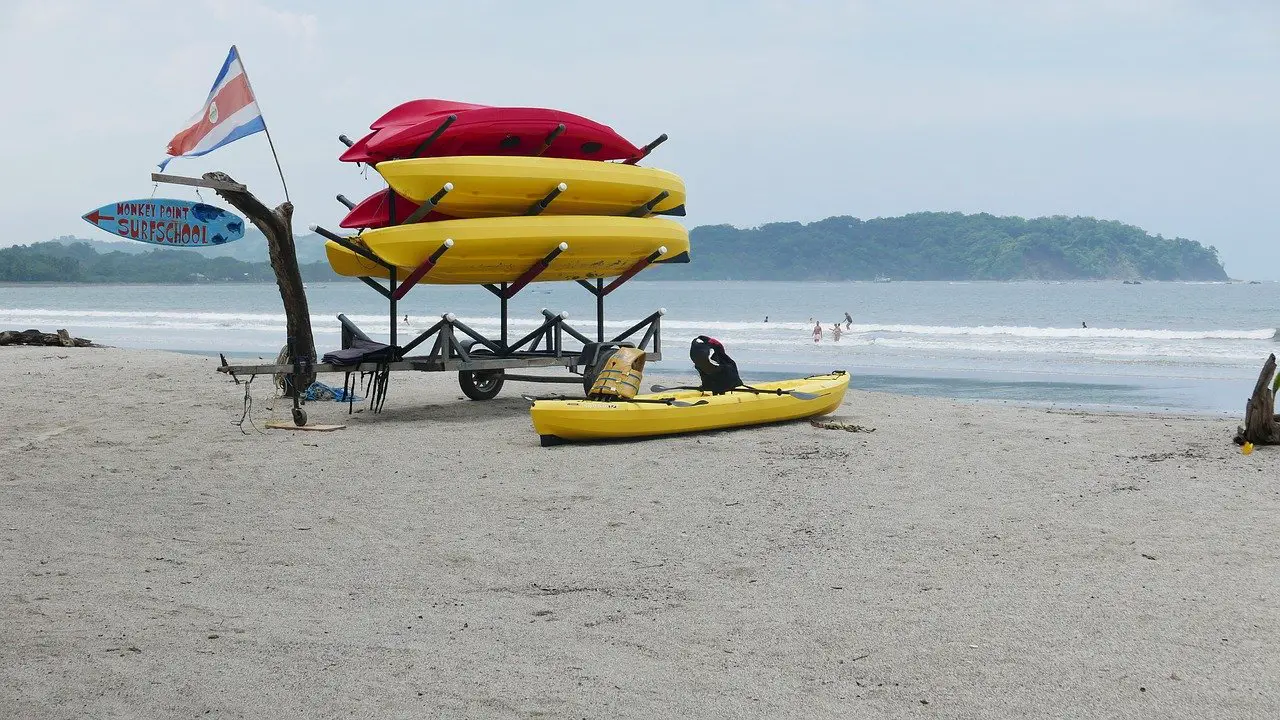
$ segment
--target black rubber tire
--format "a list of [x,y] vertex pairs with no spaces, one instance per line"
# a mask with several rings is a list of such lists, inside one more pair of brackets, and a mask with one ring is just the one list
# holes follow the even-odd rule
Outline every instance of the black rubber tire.
[[[472,400],[481,401],[490,400],[497,396],[505,383],[505,375],[502,369],[483,371],[459,371],[458,376],[459,385],[465,396]],[[492,355],[490,351],[482,346],[474,347],[468,351],[472,355]]]
[[307,413],[302,407],[292,408],[292,418],[295,425],[299,427],[305,426],[307,422]]
[[492,399],[498,395],[506,380],[502,369],[486,371],[459,371],[459,384],[462,391],[469,399],[480,401]]

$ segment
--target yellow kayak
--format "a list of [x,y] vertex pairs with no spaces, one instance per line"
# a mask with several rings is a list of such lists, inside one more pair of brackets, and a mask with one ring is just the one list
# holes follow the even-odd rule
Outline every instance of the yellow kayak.
[[432,197],[448,182],[454,185],[435,208],[437,212],[456,218],[494,217],[520,215],[562,183],[568,187],[542,211],[552,215],[626,215],[665,191],[670,194],[653,208],[654,214],[670,211],[684,206],[686,193],[683,181],[674,173],[654,168],[596,161],[535,157],[466,156],[396,160],[377,163],[376,168],[395,192],[419,204]]
[[[679,223],[662,217],[543,216],[488,218],[419,223],[364,231],[358,240],[377,255],[400,268],[398,278],[403,279],[450,238],[454,244],[420,282],[438,284],[476,284],[512,282],[563,242],[569,245],[536,280],[556,281],[618,276],[663,246],[667,250],[656,262],[688,262],[689,232]],[[325,248],[333,271],[343,276],[388,278],[387,270],[329,240]]]
[[[819,395],[816,399],[798,399],[789,395],[757,394],[738,392],[716,395],[695,390],[638,395],[635,399],[642,402],[575,400],[537,400],[531,408],[532,423],[544,446],[560,442],[665,435],[761,424],[829,414],[840,406],[848,386],[849,376],[841,370],[830,374],[751,385],[762,390],[797,391]],[[644,402],[670,398],[689,403],[706,403],[683,407],[651,402]]]

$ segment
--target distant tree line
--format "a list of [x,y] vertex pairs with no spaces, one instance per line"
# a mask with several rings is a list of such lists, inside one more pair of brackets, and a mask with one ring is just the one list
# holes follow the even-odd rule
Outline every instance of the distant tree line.
[[[258,282],[274,282],[275,276],[268,262],[245,262],[229,257],[209,257],[198,251],[167,248],[159,248],[139,253],[118,251],[100,252],[88,243],[50,241],[0,249],[0,282],[143,283]],[[332,280],[338,278],[325,262],[300,265],[304,280]]]
[[[865,220],[844,216],[808,223],[775,223],[745,230],[726,225],[696,227],[691,234],[691,264],[657,266],[645,272],[642,279],[747,280],[870,280],[882,275],[896,280],[1134,279],[1207,281],[1228,279],[1215,248],[1182,238],[1168,239],[1122,223],[1091,218],[1058,216],[1032,219],[956,213],[919,213],[900,217]],[[172,248],[108,250],[109,243],[76,242],[66,239],[0,249],[0,281],[132,283],[269,282],[274,280],[262,238],[246,238],[242,257],[264,259],[260,262]],[[301,268],[305,281],[341,280],[322,259],[323,242],[313,237],[299,239]]]
[[1215,248],[1182,238],[1168,239],[1119,222],[1062,216],[1028,219],[990,215],[934,212],[867,220],[842,215],[811,223],[775,223],[745,230],[726,225],[696,227],[691,234],[691,264],[669,265],[647,276],[651,278],[727,280],[869,280],[882,276],[898,280],[1138,279],[1207,281],[1228,279]]

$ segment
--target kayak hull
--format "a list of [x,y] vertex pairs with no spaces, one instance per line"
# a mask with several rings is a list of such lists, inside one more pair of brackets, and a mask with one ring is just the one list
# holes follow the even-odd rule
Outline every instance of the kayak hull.
[[[419,208],[420,204],[403,197],[388,189],[375,192],[352,208],[339,224],[340,227],[351,229],[378,228],[401,223]],[[449,219],[456,219],[433,210],[421,220],[427,222]]]
[[[342,153],[340,161],[375,164],[385,160],[409,157],[429,138],[443,127],[444,131],[417,156],[430,157],[481,155],[535,156],[603,161],[639,158],[643,152],[609,127],[572,113],[543,108],[477,106],[440,100],[422,100],[401,104],[371,124],[371,131]],[[565,128],[548,146],[545,141],[561,126]],[[446,127],[442,125],[451,114],[457,118]]]
[[[661,247],[668,249],[656,262],[688,262],[689,239],[687,230],[677,222],[663,218],[630,218],[579,216],[538,216],[454,220],[398,226],[366,231],[359,236],[360,243],[397,268],[400,280],[419,266],[449,238],[455,243],[419,282],[434,284],[476,284],[514,282],[563,242],[569,245],[534,280],[555,281],[600,278],[618,276]],[[326,242],[326,253],[332,268],[341,276],[388,278],[385,268],[331,241]]]
[[438,213],[459,218],[497,217],[523,214],[563,183],[567,186],[541,213],[549,215],[627,215],[665,191],[668,196],[652,208],[653,213],[678,212],[685,202],[685,185],[678,175],[664,170],[616,163],[536,157],[473,156],[400,160],[378,163],[376,169],[396,193],[416,203],[421,203],[437,194],[446,183],[452,183],[453,189],[442,198],[436,208]]
[[763,390],[796,390],[819,395],[818,399],[802,400],[786,395],[759,395],[735,392],[717,396],[699,391],[681,391],[636,396],[639,401],[672,398],[690,403],[705,402],[691,407],[680,407],[656,403],[610,402],[583,400],[538,400],[531,407],[532,424],[545,445],[566,441],[585,441],[670,435],[764,424],[824,415],[835,411],[843,401],[850,377],[842,371],[825,375],[752,385]]

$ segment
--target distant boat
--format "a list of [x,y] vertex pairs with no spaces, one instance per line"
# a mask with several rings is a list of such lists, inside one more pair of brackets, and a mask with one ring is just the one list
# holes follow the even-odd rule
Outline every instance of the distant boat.
[[882,283],[886,283],[891,282],[891,278],[882,275],[878,275],[874,278],[874,282]]
[[1122,284],[1129,285],[1140,285],[1143,283],[1140,281],[1134,280],[1136,281],[1125,280]]

